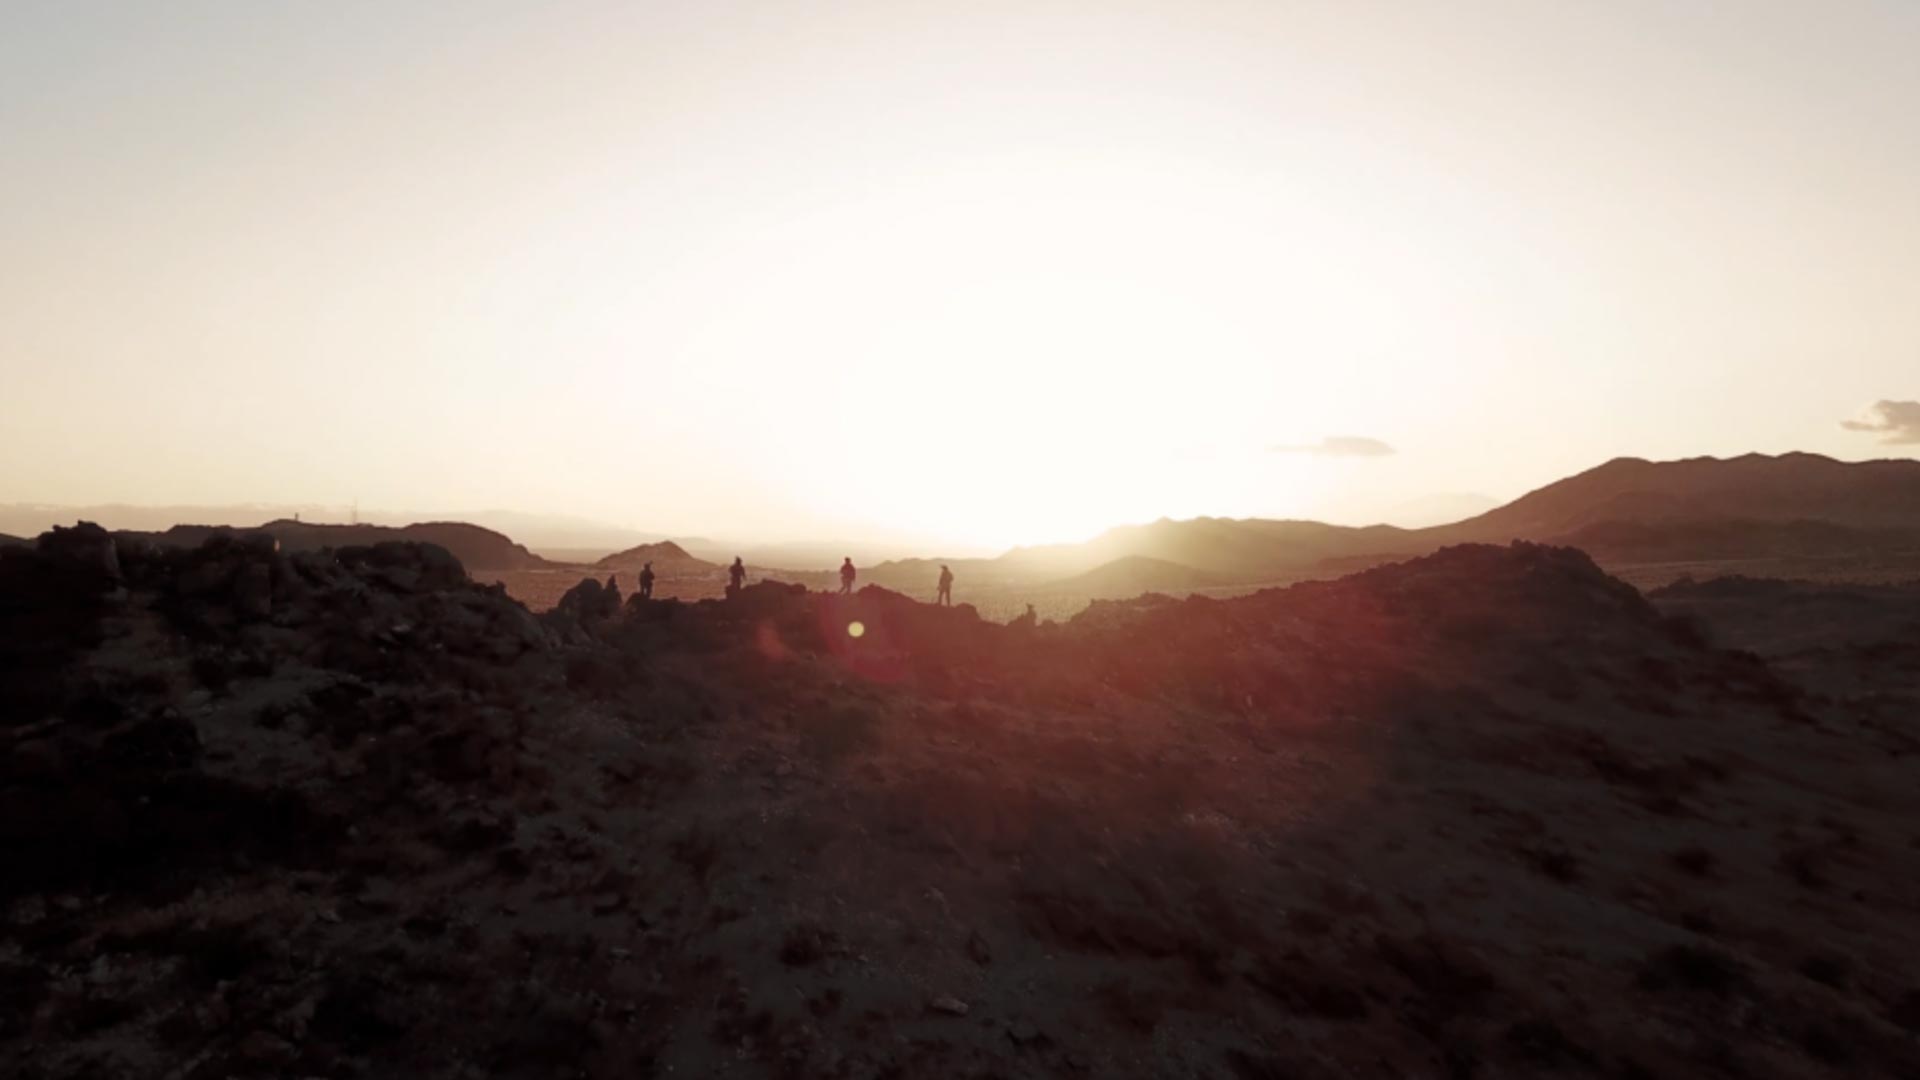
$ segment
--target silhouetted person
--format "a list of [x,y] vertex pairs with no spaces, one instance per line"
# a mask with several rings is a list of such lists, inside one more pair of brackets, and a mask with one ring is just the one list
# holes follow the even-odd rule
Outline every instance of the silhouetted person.
[[639,597],[643,600],[651,600],[655,575],[650,562],[646,562],[639,574]]
[[852,592],[857,572],[849,557],[845,557],[839,572],[841,584],[840,593],[844,595]]
[[743,586],[746,575],[746,569],[741,558],[737,557],[728,569],[729,583],[727,594],[730,598],[739,593]]
[[954,578],[949,566],[943,564],[938,581],[938,589],[936,604],[950,607],[952,602],[951,593]]

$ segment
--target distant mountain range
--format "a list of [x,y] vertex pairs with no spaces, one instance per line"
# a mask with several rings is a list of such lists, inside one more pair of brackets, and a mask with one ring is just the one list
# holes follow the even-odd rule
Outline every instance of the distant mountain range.
[[1704,457],[1662,463],[1623,457],[1542,488],[1495,510],[1433,532],[1477,538],[1553,538],[1571,536],[1598,525],[1622,522],[1668,525],[1739,521],[1778,523],[1818,521],[1865,532],[1920,530],[1920,460],[1883,460],[1847,463],[1812,453],[1791,453],[1774,456],[1752,454],[1726,459]]
[[74,506],[18,503],[0,505],[0,534],[35,536],[56,524],[69,525],[78,520],[92,521],[112,531],[162,532],[181,523],[227,523],[295,520],[304,523],[345,523],[357,513],[355,524],[400,527],[423,521],[460,521],[505,534],[536,552],[592,551],[597,556],[645,542],[667,539],[666,534],[641,531],[574,516],[502,510],[482,510],[447,513],[418,513],[369,510],[360,514],[348,507],[311,504],[269,504],[140,506],[117,504]]
[[[1120,560],[1142,558],[1193,569],[1220,583],[1255,583],[1313,571],[1356,569],[1385,560],[1418,556],[1455,543],[1527,540],[1581,548],[1603,562],[1643,562],[1778,557],[1920,555],[1920,461],[1892,460],[1846,463],[1810,453],[1657,461],[1623,457],[1544,487],[1496,509],[1453,524],[1421,529],[1340,526],[1308,521],[1202,518],[1114,528],[1085,543],[1016,548],[994,559],[950,560],[956,574],[973,585],[1000,586],[1069,580]],[[939,570],[934,560],[914,559],[881,564],[866,575],[884,584],[919,585]]]
[[[862,565],[861,581],[917,593],[929,589],[943,562],[952,566],[964,589],[1045,588],[1108,596],[1259,583],[1354,570],[1464,542],[1534,541],[1577,547],[1609,566],[1721,560],[1883,558],[1920,560],[1920,460],[1888,460],[1847,463],[1811,453],[1656,461],[1623,457],[1540,488],[1510,503],[1452,524],[1416,529],[1382,525],[1354,527],[1295,520],[1201,518],[1116,527],[1086,542],[1014,548],[994,558],[905,559]],[[196,544],[216,533],[267,533],[291,551],[405,539],[437,543],[478,573],[565,568],[492,529],[460,522],[383,525],[330,525],[278,519],[257,526],[189,525],[123,534],[169,544]],[[662,578],[715,576],[727,560],[699,542],[651,538],[594,562],[597,571],[636,572],[649,560]],[[838,563],[821,544],[762,547],[747,557],[757,573],[820,572],[815,560]]]

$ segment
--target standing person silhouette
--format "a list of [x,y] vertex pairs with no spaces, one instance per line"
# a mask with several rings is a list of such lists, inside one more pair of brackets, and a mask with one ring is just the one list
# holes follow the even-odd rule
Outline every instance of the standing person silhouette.
[[643,600],[651,600],[655,575],[650,562],[646,562],[639,574],[639,597]]
[[851,594],[857,572],[850,557],[846,557],[839,571],[841,584],[840,593],[844,595]]
[[952,602],[951,594],[954,577],[949,567],[943,563],[938,581],[938,588],[936,605],[951,606]]
[[737,557],[728,569],[729,581],[727,595],[731,597],[738,594],[742,589],[746,575],[746,569],[741,558]]

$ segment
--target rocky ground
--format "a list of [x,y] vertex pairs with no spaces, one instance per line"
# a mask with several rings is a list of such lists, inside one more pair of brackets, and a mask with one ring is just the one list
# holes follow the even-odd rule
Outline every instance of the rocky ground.
[[1099,602],[1064,624],[998,623],[869,588],[849,600],[762,582],[736,600],[634,604],[582,589],[539,617],[428,545],[392,544],[290,556],[229,539],[184,552],[138,547],[83,527],[0,553],[0,1072],[25,1077],[887,1076],[1920,1076],[1920,719],[1920,641],[1907,592],[1870,590],[1859,601],[1796,585],[1847,632],[1809,641],[1763,584],[1680,585],[1647,599],[1568,549],[1478,547],[1241,598]]

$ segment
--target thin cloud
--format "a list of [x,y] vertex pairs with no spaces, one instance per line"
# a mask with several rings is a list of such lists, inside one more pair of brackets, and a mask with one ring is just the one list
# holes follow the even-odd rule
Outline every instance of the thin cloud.
[[1847,430],[1881,435],[1882,444],[1920,444],[1920,401],[1901,401],[1881,400],[1867,410],[1861,419],[1843,421],[1841,426]]
[[1379,457],[1395,454],[1396,450],[1388,444],[1378,439],[1360,436],[1329,436],[1315,443],[1301,444],[1280,444],[1269,447],[1270,452],[1292,454],[1307,454],[1337,457]]

